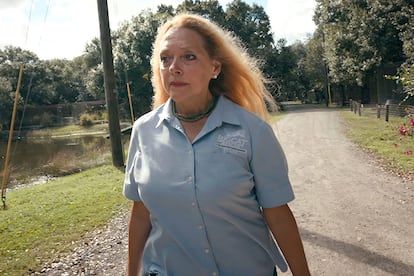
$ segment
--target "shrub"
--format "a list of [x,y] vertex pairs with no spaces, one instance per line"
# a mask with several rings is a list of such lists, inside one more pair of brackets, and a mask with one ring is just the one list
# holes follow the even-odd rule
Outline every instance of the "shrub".
[[108,113],[106,112],[102,112],[101,117],[101,119],[107,121],[108,119]]
[[80,125],[85,127],[89,127],[93,125],[93,116],[89,114],[85,113],[80,116]]

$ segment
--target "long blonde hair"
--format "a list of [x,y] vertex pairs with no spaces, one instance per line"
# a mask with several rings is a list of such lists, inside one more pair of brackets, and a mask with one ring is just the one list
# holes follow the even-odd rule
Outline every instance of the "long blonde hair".
[[190,14],[180,14],[168,21],[159,28],[157,36],[153,45],[153,52],[151,60],[152,72],[152,84],[154,89],[153,108],[160,106],[168,100],[169,96],[164,89],[161,81],[160,64],[160,43],[166,33],[172,28],[188,28],[198,33],[205,40],[205,47],[210,57],[215,59],[221,62],[221,71],[217,79],[211,80],[209,86],[210,91],[215,95],[223,95],[244,108],[256,114],[266,120],[269,118],[268,108],[273,110],[276,107],[274,99],[265,86],[266,81],[259,67],[257,60],[249,56],[236,37],[224,30],[214,23],[198,15]]

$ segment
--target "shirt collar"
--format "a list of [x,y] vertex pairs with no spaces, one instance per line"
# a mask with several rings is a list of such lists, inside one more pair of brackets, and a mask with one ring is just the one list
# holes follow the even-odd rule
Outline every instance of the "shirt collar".
[[212,125],[213,124],[217,126],[220,126],[223,122],[236,125],[241,125],[240,118],[238,115],[238,112],[236,112],[236,104],[234,103],[226,97],[222,95],[221,95],[214,110],[210,116],[209,121]]
[[172,112],[172,101],[170,97],[162,106],[160,106],[158,115],[159,119],[158,122],[155,127],[159,127],[164,120],[170,123],[172,122],[172,121],[175,117]]
[[[223,122],[236,125],[241,125],[240,118],[237,114],[236,109],[236,104],[234,103],[226,97],[221,95],[219,98],[216,106],[209,118],[208,123],[211,127],[216,126],[221,126]],[[173,124],[175,120],[178,120],[174,115],[172,111],[172,101],[170,97],[161,108],[160,106],[159,120],[155,127],[159,127],[164,120],[171,124]]]

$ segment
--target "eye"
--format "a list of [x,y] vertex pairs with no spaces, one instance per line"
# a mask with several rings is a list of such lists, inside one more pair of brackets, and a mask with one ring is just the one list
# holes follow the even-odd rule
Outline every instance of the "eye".
[[168,67],[171,63],[172,58],[169,56],[165,55],[161,55],[160,57],[161,65],[163,68]]
[[186,54],[184,57],[186,61],[191,61],[196,60],[196,56],[193,54]]
[[169,61],[170,57],[166,56],[161,56],[160,59],[162,63],[165,63]]

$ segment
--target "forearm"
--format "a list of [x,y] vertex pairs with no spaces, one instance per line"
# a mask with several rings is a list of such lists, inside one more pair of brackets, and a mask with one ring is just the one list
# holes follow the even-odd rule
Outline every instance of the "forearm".
[[144,247],[150,231],[151,229],[151,224],[149,218],[149,214],[147,210],[143,204],[139,202],[134,202],[132,207],[130,220],[129,225],[128,250],[128,276],[137,276],[141,268],[141,263]]
[[264,209],[264,214],[266,221],[284,256],[288,264],[293,275],[310,275],[310,274],[302,242],[294,216],[287,205],[276,208]]

